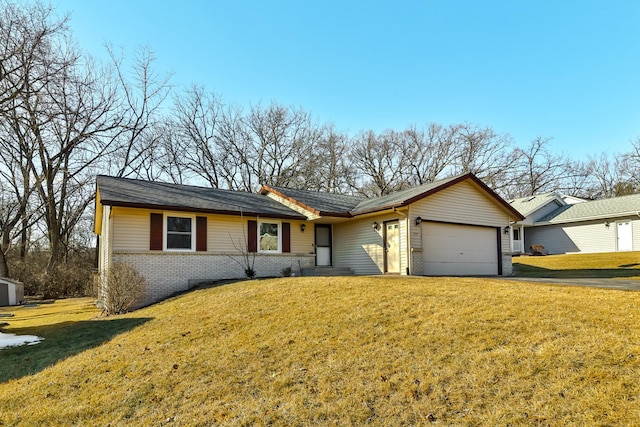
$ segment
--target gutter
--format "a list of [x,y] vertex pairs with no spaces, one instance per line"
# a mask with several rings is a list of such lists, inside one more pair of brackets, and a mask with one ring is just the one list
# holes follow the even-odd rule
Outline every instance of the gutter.
[[300,220],[306,221],[307,217],[300,214],[296,215],[281,214],[265,212],[254,212],[238,210],[211,209],[180,206],[146,204],[142,203],[122,202],[107,200],[101,200],[101,204],[104,205],[123,207],[140,208],[154,210],[167,210],[179,212],[184,212],[205,213],[226,215],[260,217],[283,219]]

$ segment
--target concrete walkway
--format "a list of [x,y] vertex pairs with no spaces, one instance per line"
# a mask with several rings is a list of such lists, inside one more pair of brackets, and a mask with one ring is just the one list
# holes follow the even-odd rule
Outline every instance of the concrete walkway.
[[528,282],[573,286],[592,287],[611,289],[624,290],[640,291],[640,280],[634,280],[611,278],[574,278],[576,279],[548,278],[520,277],[516,276],[499,276],[500,279]]

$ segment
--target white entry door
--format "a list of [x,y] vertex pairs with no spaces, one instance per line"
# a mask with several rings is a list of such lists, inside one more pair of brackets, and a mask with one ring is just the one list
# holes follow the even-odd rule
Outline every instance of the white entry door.
[[618,251],[629,251],[633,250],[632,235],[632,226],[630,221],[623,222],[617,222],[617,233]]
[[315,224],[315,237],[316,259],[316,266],[332,266],[332,253],[331,225],[319,224]]
[[393,273],[400,274],[400,236],[399,221],[391,221],[389,222],[385,222],[385,231],[384,236],[386,256],[385,261],[385,273]]

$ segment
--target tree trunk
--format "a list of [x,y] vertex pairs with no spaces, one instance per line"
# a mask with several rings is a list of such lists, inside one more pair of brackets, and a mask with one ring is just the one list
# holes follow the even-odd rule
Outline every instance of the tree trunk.
[[58,266],[62,263],[65,257],[64,253],[63,246],[62,238],[58,229],[50,227],[49,234],[49,248],[50,252],[49,261],[47,267],[47,271],[48,275],[52,275],[55,271]]
[[28,231],[29,226],[28,222],[28,218],[25,213],[22,217],[22,230],[20,234],[20,238],[19,255],[21,261],[25,261],[27,249],[28,239]]
[[0,277],[10,278],[9,277],[9,270],[8,265],[6,260],[6,256],[4,251],[1,247],[0,250]]

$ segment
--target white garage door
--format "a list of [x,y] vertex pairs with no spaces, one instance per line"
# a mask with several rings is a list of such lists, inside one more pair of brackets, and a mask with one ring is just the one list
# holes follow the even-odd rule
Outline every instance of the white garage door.
[[423,241],[424,275],[498,275],[498,254],[496,228],[423,222]]

